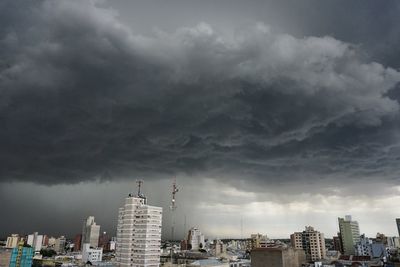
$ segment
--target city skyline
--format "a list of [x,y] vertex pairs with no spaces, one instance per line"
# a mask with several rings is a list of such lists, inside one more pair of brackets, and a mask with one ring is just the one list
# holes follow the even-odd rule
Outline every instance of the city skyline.
[[3,1],[0,6],[0,203],[4,203],[0,216],[8,219],[0,221],[0,236],[34,232],[73,236],[81,231],[83,219],[93,215],[103,230],[115,235],[118,211],[124,197],[136,190],[135,181],[143,178],[145,192],[155,205],[164,208],[163,238],[167,239],[171,231],[171,185],[175,177],[180,190],[176,196],[176,236],[183,238],[185,230],[195,225],[208,237],[237,237],[259,232],[274,238],[286,238],[310,224],[330,238],[338,232],[337,218],[350,214],[359,222],[360,232],[372,237],[379,231],[391,237],[398,235],[395,219],[400,217],[397,205],[400,200],[400,57],[400,3],[396,1],[301,1],[251,1],[229,0],[188,2],[180,0],[156,4],[151,1]]

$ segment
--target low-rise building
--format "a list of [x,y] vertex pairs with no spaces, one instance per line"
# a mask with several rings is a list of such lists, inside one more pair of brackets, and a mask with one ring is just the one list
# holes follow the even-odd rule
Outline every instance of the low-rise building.
[[254,267],[300,267],[306,261],[306,257],[303,249],[296,249],[289,247],[281,246],[279,247],[258,248],[251,250],[251,266]]
[[102,261],[102,257],[103,249],[101,248],[95,248],[91,247],[89,243],[84,243],[82,246],[82,260],[84,263],[88,262],[88,261],[92,263],[96,262],[100,262]]
[[374,243],[372,239],[370,239],[363,234],[362,236],[361,234],[359,241],[356,243],[355,248],[356,256],[369,256],[372,258],[382,258],[387,256],[387,252],[384,244],[382,243]]

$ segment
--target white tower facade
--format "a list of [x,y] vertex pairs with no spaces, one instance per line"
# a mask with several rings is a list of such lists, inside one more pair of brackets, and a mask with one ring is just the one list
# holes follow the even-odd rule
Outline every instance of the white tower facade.
[[89,216],[83,223],[81,249],[83,249],[83,245],[86,244],[90,244],[91,247],[96,248],[98,247],[99,236],[100,232],[100,225],[96,224],[94,216]]
[[189,230],[188,235],[188,244],[190,249],[193,250],[198,250],[202,248],[204,248],[205,242],[205,238],[204,236],[198,228],[194,227],[193,227]]
[[140,194],[137,196],[130,196],[126,198],[124,206],[119,209],[117,232],[116,255],[116,259],[119,266],[150,267],[160,267],[161,241],[162,211],[162,207],[151,206],[147,205],[146,198]]

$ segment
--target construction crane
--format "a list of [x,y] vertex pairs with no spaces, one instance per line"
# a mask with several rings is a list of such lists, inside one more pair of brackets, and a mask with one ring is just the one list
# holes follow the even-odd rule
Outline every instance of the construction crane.
[[174,236],[175,220],[175,211],[177,207],[176,205],[176,201],[175,197],[176,193],[180,190],[177,187],[176,182],[176,178],[173,179],[172,190],[172,194],[171,205],[170,207],[172,219],[171,230],[171,238],[172,242],[174,240]]

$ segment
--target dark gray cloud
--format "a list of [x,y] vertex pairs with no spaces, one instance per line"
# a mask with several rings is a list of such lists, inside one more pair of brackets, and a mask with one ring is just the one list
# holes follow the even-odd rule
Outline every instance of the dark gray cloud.
[[[8,1],[0,4],[0,202],[9,203],[3,212],[17,224],[0,225],[3,231],[38,231],[70,235],[79,230],[82,218],[93,213],[108,232],[115,228],[115,212],[134,177],[145,177],[152,203],[168,209],[168,178],[177,175],[180,185],[179,232],[183,235],[182,217],[186,214],[190,223],[198,223],[207,233],[217,236],[238,236],[239,213],[251,222],[248,229],[266,230],[257,221],[271,221],[275,237],[285,236],[285,231],[297,231],[302,224],[315,224],[331,236],[335,231],[335,216],[350,212],[369,221],[371,216],[365,212],[365,205],[372,207],[376,218],[385,218],[385,230],[395,214],[384,215],[379,209],[397,202],[400,152],[399,131],[400,76],[398,61],[398,2],[387,1],[383,4],[371,1],[335,2],[323,1],[255,1],[250,5],[244,1],[192,2],[173,1],[169,6],[155,6],[149,2],[91,1]],[[23,224],[23,218],[33,207],[23,204],[32,199],[36,207],[48,207],[58,219],[45,223],[42,208],[31,219],[32,225]],[[370,225],[364,229],[372,233],[380,229]],[[168,218],[163,235],[168,236]],[[15,200],[15,193],[22,198]]]
[[277,33],[267,25],[258,22],[229,34],[215,29],[205,22],[192,27],[182,27],[172,32],[158,31],[148,35],[135,34],[132,30],[120,23],[115,13],[92,2],[35,2],[21,10],[16,3],[3,4],[4,22],[1,32],[1,88],[0,121],[3,126],[0,132],[1,160],[0,176],[3,181],[31,181],[44,184],[73,183],[94,179],[120,178],[132,175],[171,175],[182,173],[193,175],[201,174],[227,177],[246,176],[250,179],[272,181],[278,176],[296,180],[336,175],[348,178],[364,178],[379,175],[393,179],[397,178],[399,104],[396,95],[400,72],[377,63],[369,63],[359,52],[359,48],[328,36],[299,38],[286,34]]

